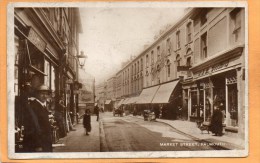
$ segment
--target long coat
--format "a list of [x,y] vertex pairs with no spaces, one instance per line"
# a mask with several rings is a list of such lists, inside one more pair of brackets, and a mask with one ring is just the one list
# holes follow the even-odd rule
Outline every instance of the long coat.
[[86,128],[87,132],[90,132],[91,130],[91,125],[90,121],[91,123],[91,118],[90,114],[84,114],[83,121],[84,128]]
[[221,135],[222,133],[223,128],[222,123],[223,116],[221,111],[218,109],[214,111],[212,116],[211,123],[211,129],[212,133],[219,134]]
[[36,99],[32,101],[31,101],[26,109],[26,110],[25,125],[24,146],[25,152],[36,152],[35,149],[40,147],[42,148],[42,152],[52,152],[52,135],[51,126],[49,120],[49,113],[46,107],[43,107]]

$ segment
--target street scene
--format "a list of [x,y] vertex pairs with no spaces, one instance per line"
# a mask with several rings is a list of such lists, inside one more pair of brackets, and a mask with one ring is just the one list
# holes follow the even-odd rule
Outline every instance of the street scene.
[[[14,75],[9,75],[9,98],[10,108],[13,112],[11,127],[14,132],[12,141],[14,153],[58,153],[81,152],[124,152],[211,151],[242,151],[247,149],[247,86],[246,15],[244,6],[224,7],[176,7],[171,3],[161,3],[161,7],[156,3],[142,4],[126,7],[119,3],[103,4],[88,3],[77,7],[54,7],[47,3],[42,7],[13,6],[14,21],[10,31],[12,53],[8,54],[8,60],[12,65],[9,71],[14,71]],[[205,153],[204,157],[212,157]]]

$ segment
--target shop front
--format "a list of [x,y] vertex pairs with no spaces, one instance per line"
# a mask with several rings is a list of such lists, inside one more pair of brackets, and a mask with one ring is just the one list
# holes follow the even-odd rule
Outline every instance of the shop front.
[[[26,120],[28,117],[27,107],[28,107],[29,100],[35,98],[35,92],[36,88],[43,84],[49,88],[51,93],[47,100],[47,106],[50,114],[55,114],[57,101],[58,101],[58,90],[57,92],[58,84],[58,59],[54,55],[49,48],[48,41],[44,40],[34,27],[28,26],[21,20],[16,17],[15,20],[15,25],[14,29],[15,33],[14,40],[15,50],[14,59],[15,57],[14,66],[14,81],[15,105],[14,109],[15,113],[15,128],[20,130],[18,131],[27,130],[24,125]],[[19,141],[18,136],[16,140]]]
[[220,56],[192,68],[193,74],[193,82],[190,86],[188,90],[188,98],[189,120],[192,121],[199,121],[210,122],[213,112],[215,108],[219,108],[221,110],[223,117],[223,123],[226,127],[226,131],[237,133],[244,133],[244,116],[245,112],[244,105],[245,94],[244,81],[244,70],[242,60],[242,56],[243,48],[238,47],[231,50],[226,53],[221,54]]

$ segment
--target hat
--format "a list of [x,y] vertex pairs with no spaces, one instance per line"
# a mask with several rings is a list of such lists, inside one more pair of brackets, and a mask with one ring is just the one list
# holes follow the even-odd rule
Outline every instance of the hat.
[[50,90],[46,85],[42,85],[38,87],[37,86],[36,91],[43,91],[50,92]]

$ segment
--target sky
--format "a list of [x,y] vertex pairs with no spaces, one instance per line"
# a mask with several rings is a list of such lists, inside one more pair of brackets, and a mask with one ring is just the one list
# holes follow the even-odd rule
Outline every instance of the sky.
[[121,63],[127,61],[131,56],[138,56],[144,49],[144,45],[151,45],[154,41],[154,37],[159,34],[160,30],[164,29],[168,25],[173,25],[184,15],[184,8],[163,8],[133,7],[129,8],[111,7],[91,7],[86,8],[80,8],[81,22],[82,22],[83,32],[80,36],[79,47],[88,57],[85,64],[85,71],[94,76],[97,84],[102,83],[117,73],[121,68]]

